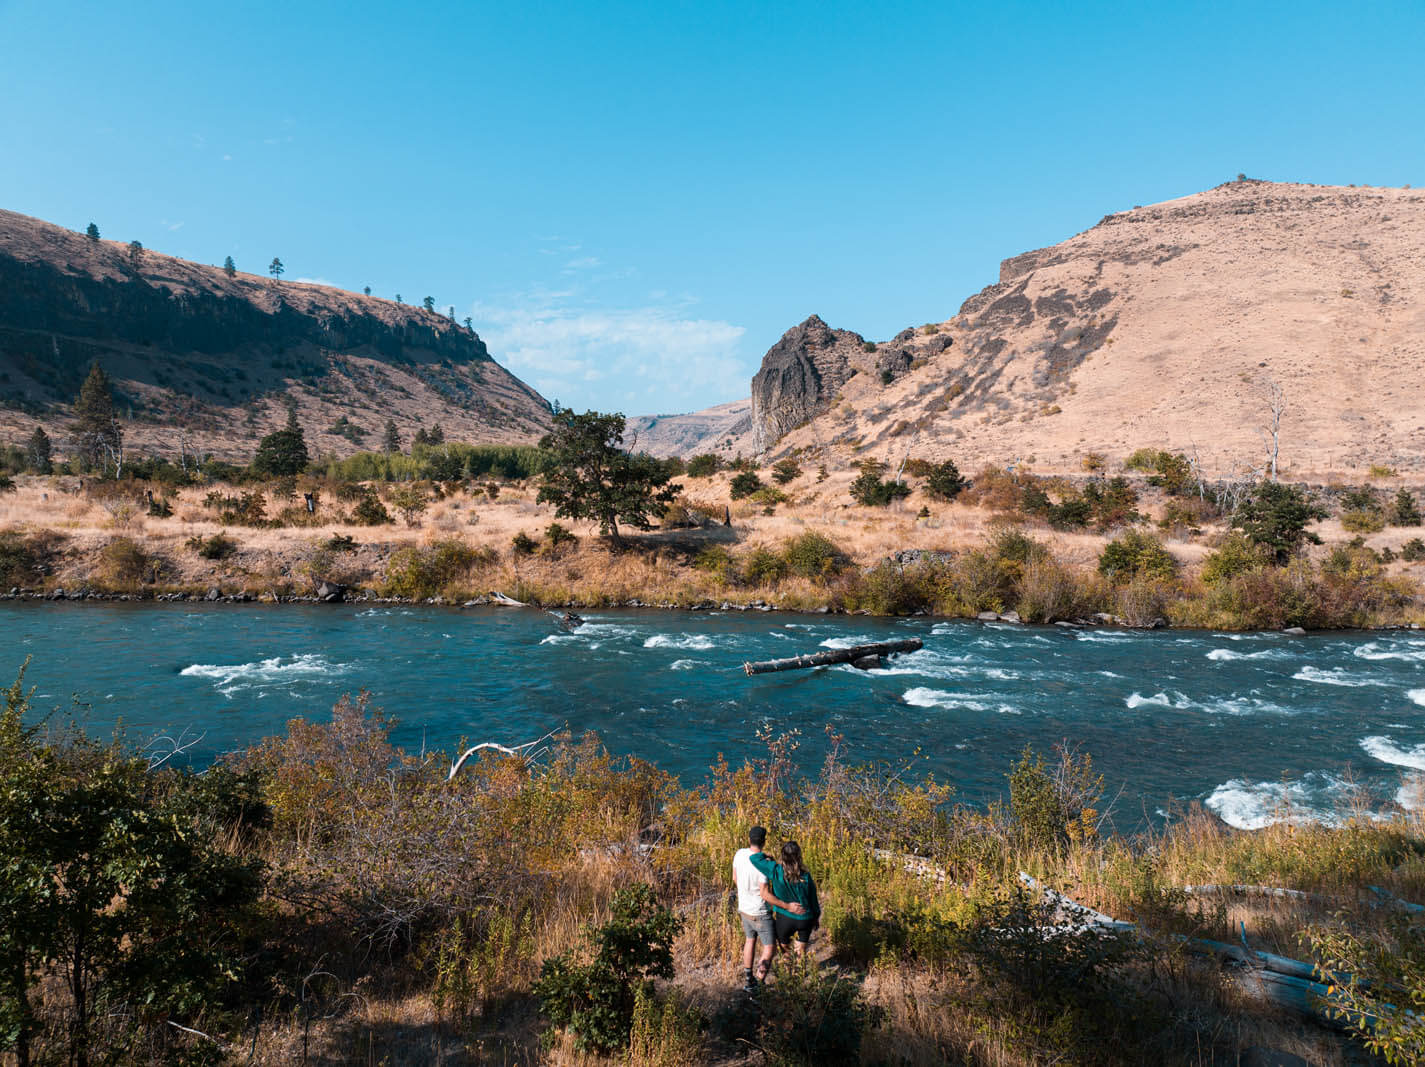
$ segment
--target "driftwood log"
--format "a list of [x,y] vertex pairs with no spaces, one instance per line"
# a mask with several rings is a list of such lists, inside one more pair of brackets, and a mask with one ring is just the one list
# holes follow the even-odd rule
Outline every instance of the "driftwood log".
[[880,657],[896,653],[918,651],[924,646],[920,638],[910,638],[855,646],[845,649],[837,649],[819,653],[802,655],[776,660],[744,663],[745,674],[750,675],[808,668],[845,663],[852,663],[862,666],[858,661],[867,660],[866,666],[878,666]]

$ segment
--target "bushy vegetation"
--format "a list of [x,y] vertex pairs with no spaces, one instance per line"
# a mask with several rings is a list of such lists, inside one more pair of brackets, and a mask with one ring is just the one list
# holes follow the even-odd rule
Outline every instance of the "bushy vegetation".
[[[450,754],[394,746],[390,722],[360,699],[342,699],[327,721],[292,720],[285,731],[200,774],[77,732],[28,728],[26,693],[17,682],[0,717],[0,886],[4,1045],[36,1062],[214,1063],[227,1048],[266,1062],[297,1061],[308,1040],[323,1061],[409,1061],[396,1033],[369,1023],[412,1011],[474,1057],[530,1058],[567,1042],[646,1064],[705,1062],[719,1045],[752,1043],[774,1062],[1229,1063],[1246,1041],[1273,1032],[1274,1017],[1233,992],[1216,960],[1195,961],[1172,935],[1236,938],[1219,903],[1190,901],[1178,886],[1267,883],[1334,897],[1336,916],[1278,900],[1250,930],[1280,939],[1300,934],[1321,968],[1361,977],[1339,1002],[1387,1021],[1361,1034],[1402,1063],[1418,1057],[1412,1017],[1390,1008],[1420,1003],[1419,930],[1352,903],[1368,884],[1416,900],[1425,890],[1425,842],[1416,823],[1364,818],[1333,827],[1283,825],[1245,834],[1192,811],[1160,831],[1129,839],[1104,832],[1101,777],[1078,751],[1026,752],[1006,773],[1007,799],[978,809],[954,804],[949,784],[916,773],[914,760],[856,767],[834,733],[817,774],[801,774],[795,735],[762,734],[763,753],[687,786],[638,758],[614,758],[592,737],[557,736],[526,756],[474,752],[452,775]],[[817,879],[835,966],[779,964],[756,1009],[719,984],[742,938],[726,897],[727,860],[755,820],[776,840],[796,839]],[[1066,932],[1077,912],[1021,882],[1020,871],[1140,926],[1138,933]],[[707,1014],[688,1006],[681,971],[715,976],[701,993]],[[1030,564],[1039,554],[1006,532],[1000,557]]]
[[386,595],[418,600],[437,596],[468,576],[474,567],[493,562],[493,554],[487,549],[477,549],[460,540],[448,539],[435,542],[427,546],[402,548],[393,553],[387,564],[383,589]]
[[897,480],[886,481],[882,477],[887,468],[883,462],[871,459],[867,459],[860,464],[858,477],[852,482],[848,492],[857,504],[866,507],[884,507],[896,500],[910,495],[911,489],[905,482]]

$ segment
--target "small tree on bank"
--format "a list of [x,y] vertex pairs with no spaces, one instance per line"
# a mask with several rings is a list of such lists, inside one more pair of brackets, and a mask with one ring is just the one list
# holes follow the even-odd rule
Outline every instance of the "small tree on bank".
[[279,257],[274,257],[268,269],[269,274],[273,277],[274,281],[279,281],[283,273],[285,273],[285,267]]
[[92,241],[97,243],[100,238],[100,232],[95,222],[90,222],[86,230],[86,236]]
[[251,465],[254,473],[266,476],[289,476],[301,473],[310,461],[302,429],[297,421],[295,407],[289,407],[287,423],[284,428],[262,438]]
[[539,444],[549,457],[537,501],[555,504],[557,517],[597,521],[602,532],[608,534],[615,546],[623,547],[618,523],[645,530],[652,527],[651,517],[674,499],[682,486],[670,483],[671,475],[664,464],[643,452],[634,456],[620,449],[627,420],[621,413],[603,414],[590,410],[581,415],[565,409],[554,416],[554,428]]
[[112,462],[116,478],[121,471],[123,459],[122,434],[115,412],[110,380],[97,362],[92,364],[75,405],[74,412],[77,422],[77,441],[79,456],[87,466],[107,471]]
[[230,255],[225,258],[223,266],[224,273],[230,278],[234,277],[236,272],[235,263]]
[[401,451],[401,443],[398,431],[393,419],[388,419],[384,431],[382,447],[383,452],[390,455]]
[[1320,536],[1305,529],[1310,523],[1327,517],[1327,511],[1306,493],[1292,485],[1274,481],[1263,481],[1237,508],[1232,518],[1232,526],[1242,531],[1251,542],[1270,550],[1277,565],[1284,564],[1306,543],[1321,544]]
[[41,426],[36,426],[35,430],[28,440],[26,448],[26,463],[31,472],[39,474],[53,474],[52,451],[52,445],[50,439]]

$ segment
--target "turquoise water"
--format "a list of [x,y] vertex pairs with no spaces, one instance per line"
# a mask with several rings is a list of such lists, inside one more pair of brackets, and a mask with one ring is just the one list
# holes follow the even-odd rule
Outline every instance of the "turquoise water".
[[[1091,754],[1107,779],[1117,826],[1129,830],[1170,810],[1172,801],[1202,801],[1237,826],[1257,826],[1289,809],[1298,817],[1326,816],[1347,799],[1354,783],[1385,801],[1397,796],[1404,774],[1425,769],[1425,635],[1407,632],[1307,636],[1045,629],[989,624],[727,612],[603,612],[574,634],[562,634],[549,614],[532,610],[411,607],[64,604],[0,604],[0,682],[30,654],[40,709],[82,703],[81,719],[105,735],[120,719],[133,741],[184,731],[204,737],[188,754],[198,764],[281,730],[292,716],[323,717],[340,694],[368,689],[376,705],[400,719],[395,738],[404,746],[452,749],[464,737],[518,744],[560,727],[597,731],[614,752],[638,754],[695,782],[721,752],[735,763],[756,752],[755,733],[765,723],[802,732],[800,757],[809,771],[821,763],[828,723],[846,736],[852,760],[899,759],[921,748],[925,768],[954,783],[961,799],[980,804],[1004,793],[1004,773],[1027,743],[1044,750],[1065,739]],[[926,648],[871,673],[845,667],[745,677],[741,663],[896,636],[920,636]]]

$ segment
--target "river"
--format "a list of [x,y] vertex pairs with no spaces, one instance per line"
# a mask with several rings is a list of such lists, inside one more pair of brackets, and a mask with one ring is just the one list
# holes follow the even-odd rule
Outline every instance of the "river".
[[[1425,634],[1401,631],[1304,636],[1062,629],[913,619],[889,620],[751,612],[592,611],[584,628],[565,635],[549,614],[532,610],[345,605],[280,606],[0,603],[0,682],[8,682],[27,654],[37,709],[73,708],[89,731],[106,737],[119,721],[136,744],[162,733],[203,737],[186,755],[198,765],[278,731],[291,716],[323,717],[340,694],[368,689],[375,705],[399,719],[394,738],[404,746],[453,749],[462,737],[517,744],[561,727],[597,731],[614,752],[639,754],[691,782],[701,780],[720,752],[734,763],[757,752],[756,732],[765,724],[801,731],[800,761],[813,772],[826,752],[826,725],[845,735],[852,761],[900,760],[920,749],[919,765],[956,785],[959,799],[979,805],[1005,793],[1005,773],[1026,743],[1046,752],[1062,740],[1082,746],[1105,776],[1116,826],[1127,831],[1160,820],[1188,801],[1201,801],[1235,826],[1255,827],[1279,817],[1330,818],[1359,787],[1380,801],[1414,802],[1403,777],[1425,769]],[[742,662],[901,636],[921,636],[926,647],[875,672],[842,667],[745,677]]]

